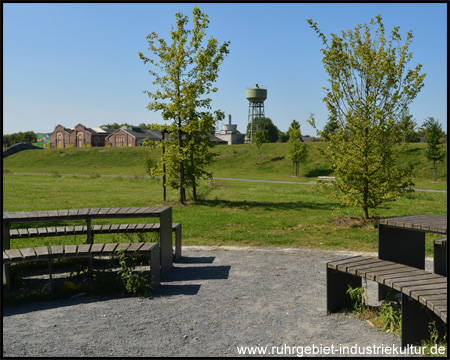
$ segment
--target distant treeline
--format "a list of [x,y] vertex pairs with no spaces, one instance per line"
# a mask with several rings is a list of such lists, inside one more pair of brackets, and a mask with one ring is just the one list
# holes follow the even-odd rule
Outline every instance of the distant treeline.
[[32,131],[28,131],[26,132],[22,132],[4,135],[3,136],[3,146],[7,148],[15,144],[23,142],[29,144],[31,144],[36,143],[37,139],[37,134]]

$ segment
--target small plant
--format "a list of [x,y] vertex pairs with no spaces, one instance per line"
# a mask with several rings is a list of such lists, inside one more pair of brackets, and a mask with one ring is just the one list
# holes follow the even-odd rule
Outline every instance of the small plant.
[[133,296],[146,296],[151,294],[152,288],[150,284],[148,279],[144,276],[133,271],[135,267],[133,259],[125,254],[125,250],[120,250],[118,256],[121,269],[119,272],[122,281],[122,285],[127,293]]
[[355,312],[359,314],[362,314],[366,309],[366,303],[367,297],[365,296],[365,292],[364,287],[359,287],[353,288],[349,283],[348,288],[346,292],[354,302],[353,307]]
[[52,176],[60,178],[58,177],[62,177],[61,176],[57,171],[53,171],[52,174]]
[[401,305],[394,292],[389,291],[384,301],[380,307],[380,317],[383,323],[382,327],[383,331],[390,332],[394,334],[399,334],[401,329]]
[[430,340],[424,340],[420,343],[424,349],[424,355],[430,357],[443,357],[447,358],[447,333],[441,338],[437,329],[434,321],[429,323]]

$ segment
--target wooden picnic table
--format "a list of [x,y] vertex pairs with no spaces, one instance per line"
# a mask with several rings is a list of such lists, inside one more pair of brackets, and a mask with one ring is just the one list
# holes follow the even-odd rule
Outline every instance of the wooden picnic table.
[[[414,215],[390,218],[380,219],[378,223],[378,258],[383,260],[390,261],[414,267],[420,269],[425,269],[425,236],[426,232],[447,235],[447,216],[426,214]],[[445,261],[445,264],[438,264],[438,266],[446,268],[447,264],[446,246],[442,252],[445,258],[439,262]],[[386,293],[386,288],[380,285],[379,298],[383,299]],[[435,257],[435,263],[437,258],[442,259],[442,257]]]
[[[10,212],[3,212],[3,224],[2,234],[3,250],[10,249],[10,232],[11,224],[19,223],[40,222],[54,222],[72,220],[82,220],[86,221],[87,229],[87,243],[93,243],[91,220],[98,219],[114,219],[137,218],[159,218],[160,224],[160,238],[161,276],[165,273],[173,266],[172,243],[172,207],[122,207],[120,208],[93,208],[73,209],[42,211]],[[3,278],[9,277],[9,266],[3,266]]]

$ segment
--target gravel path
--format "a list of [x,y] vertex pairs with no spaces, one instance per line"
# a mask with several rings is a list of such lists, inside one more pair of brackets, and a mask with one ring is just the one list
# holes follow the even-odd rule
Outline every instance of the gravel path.
[[[160,287],[156,289],[153,298],[120,298],[92,297],[36,303],[3,309],[3,356],[51,356],[55,357],[80,356],[239,356],[238,346],[268,346],[267,356],[276,345],[279,352],[292,350],[291,356],[295,356],[300,347],[313,346],[322,347],[358,346],[364,347],[400,345],[400,339],[372,328],[367,323],[338,314],[326,316],[326,262],[353,255],[349,253],[304,249],[293,249],[241,247],[191,247],[183,247],[183,259],[172,268]],[[375,299],[374,284],[369,282],[369,298]]]

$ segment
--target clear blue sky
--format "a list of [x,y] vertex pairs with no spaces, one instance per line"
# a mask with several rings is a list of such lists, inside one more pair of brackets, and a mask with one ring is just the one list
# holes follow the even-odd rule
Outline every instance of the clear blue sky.
[[[168,40],[171,25],[175,23],[175,12],[181,12],[191,19],[194,3],[137,3],[133,4],[117,3],[66,3],[61,4],[5,3],[3,7],[3,135],[21,131],[52,132],[58,123],[70,128],[80,123],[90,128],[114,122],[135,124],[164,123],[159,113],[151,112],[146,109],[148,97],[142,90],[152,90],[152,79],[148,74],[149,64],[145,65],[138,57],[139,50],[148,55],[146,36],[154,31]],[[404,38],[408,30],[412,30],[414,37],[410,50],[414,53],[410,68],[421,62],[426,75],[424,87],[410,108],[410,112],[419,125],[428,117],[438,118],[447,132],[447,3],[348,3],[344,4],[314,3],[261,4],[221,3],[201,3],[199,8],[210,16],[209,34],[221,41],[230,41],[230,53],[221,67],[217,84],[219,91],[213,95],[212,107],[225,111],[227,121],[229,113],[241,132],[246,130],[248,109],[245,90],[257,83],[269,89],[264,111],[281,131],[286,131],[294,118],[301,123],[302,134],[314,136],[315,132],[306,121],[311,112],[315,114],[318,128],[322,129],[327,120],[327,109],[322,101],[327,78],[322,62],[321,41],[305,20],[312,17],[326,36],[367,23],[379,13],[388,32],[397,24]]]

